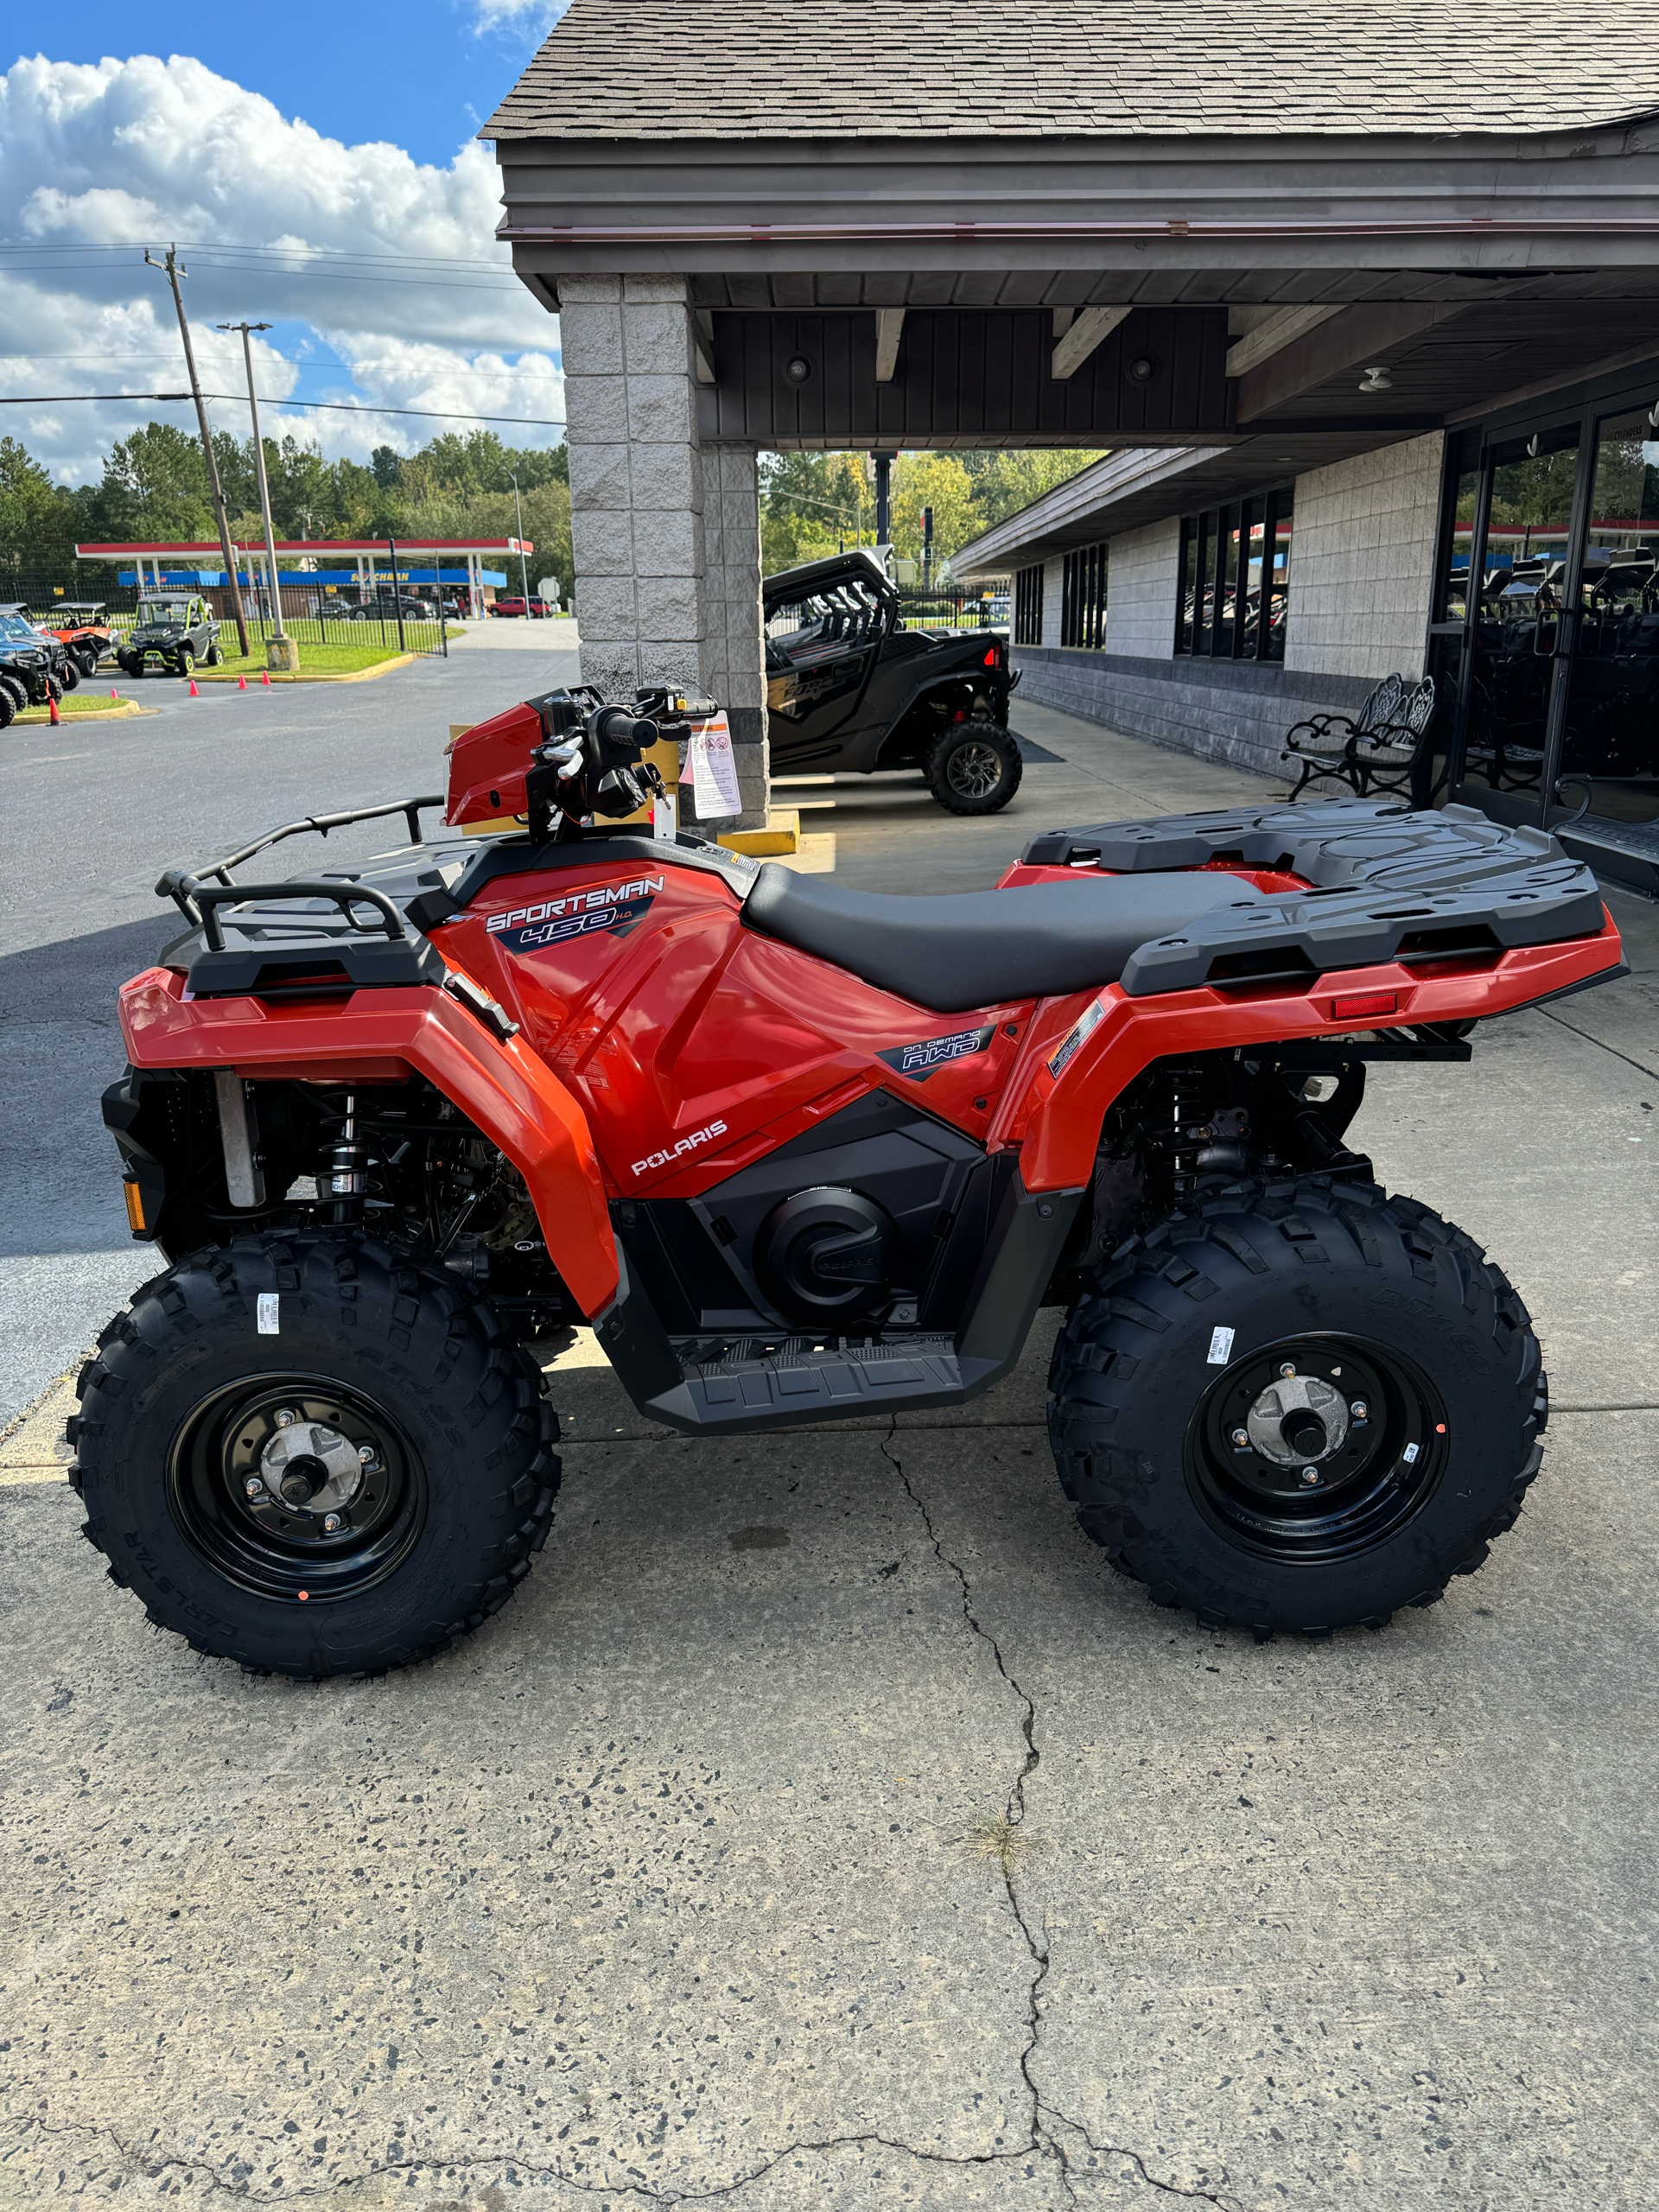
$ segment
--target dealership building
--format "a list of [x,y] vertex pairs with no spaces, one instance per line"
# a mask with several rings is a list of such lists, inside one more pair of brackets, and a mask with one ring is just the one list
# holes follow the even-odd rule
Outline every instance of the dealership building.
[[1355,712],[1382,676],[1434,678],[1434,783],[1506,822],[1583,817],[1570,834],[1611,872],[1659,890],[1659,56],[1630,0],[1596,18],[1544,0],[1520,39],[1486,37],[1418,0],[1281,6],[1253,19],[1156,0],[1077,0],[1003,11],[990,38],[961,38],[918,0],[870,0],[800,25],[726,0],[575,0],[490,123],[516,270],[562,327],[579,623],[590,681],[699,683],[728,704],[749,817],[764,810],[768,777],[755,456],[764,449],[1109,448],[1109,456],[967,548],[958,573],[1016,578],[1014,652],[1026,696],[1154,739],[1276,772],[1287,727],[1321,709]]

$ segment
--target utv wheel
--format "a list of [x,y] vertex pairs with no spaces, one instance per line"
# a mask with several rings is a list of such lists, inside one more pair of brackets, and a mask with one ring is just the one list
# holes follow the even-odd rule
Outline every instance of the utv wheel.
[[209,645],[204,658],[204,665],[209,668],[216,668],[221,664],[222,656],[219,644],[215,639]]
[[1320,1634],[1350,1624],[1381,1627],[1397,1607],[1436,1601],[1450,1576],[1479,1567],[1492,1537],[1513,1525],[1539,1464],[1548,1399],[1536,1340],[1520,1299],[1467,1236],[1408,1198],[1320,1177],[1236,1186],[1169,1217],[1109,1264],[1071,1312],[1051,1370],[1050,1433],[1061,1479],[1084,1530],[1160,1603],[1191,1607],[1203,1624]]
[[16,699],[9,688],[0,683],[0,732],[8,728],[14,720],[18,711]]
[[0,674],[0,687],[10,702],[14,713],[20,712],[30,702],[27,687],[18,679],[9,674]]
[[81,665],[73,656],[66,656],[60,671],[60,679],[63,691],[70,691],[78,688],[82,679]]
[[98,655],[90,651],[75,657],[83,680],[90,680],[96,675],[98,665]]
[[986,815],[1000,810],[1012,799],[1020,783],[1023,764],[1017,742],[1007,731],[983,720],[954,724],[932,745],[924,764],[924,772],[936,800],[949,811],[963,816]]
[[55,703],[61,699],[65,687],[55,675],[48,672],[44,678],[45,690],[47,697],[51,702]]
[[194,656],[193,649],[187,645],[179,650],[175,661],[175,672],[180,678],[188,678],[193,675],[194,664]]
[[437,1654],[505,1603],[547,1535],[560,1469],[539,1370],[502,1328],[492,1308],[446,1269],[410,1266],[385,1247],[346,1232],[250,1237],[194,1255],[146,1285],[105,1331],[78,1382],[82,1411],[68,1425],[78,1457],[69,1474],[89,1510],[83,1533],[107,1556],[111,1580],[138,1593],[152,1622],[183,1635],[194,1649],[300,1679],[372,1674]]

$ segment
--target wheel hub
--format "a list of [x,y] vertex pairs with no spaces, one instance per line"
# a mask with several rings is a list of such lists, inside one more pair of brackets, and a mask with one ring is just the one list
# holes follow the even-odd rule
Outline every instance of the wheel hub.
[[337,1429],[317,1421],[292,1421],[278,1427],[259,1454],[259,1473],[266,1489],[292,1510],[316,1516],[344,1512],[363,1484],[363,1467],[357,1447]]
[[977,742],[963,745],[951,754],[946,765],[946,778],[954,790],[965,798],[983,798],[994,790],[1001,772],[1001,762],[991,747]]
[[1349,1403],[1330,1382],[1318,1376],[1292,1373],[1276,1377],[1254,1399],[1245,1423],[1251,1445],[1259,1454],[1281,1466],[1315,1465],[1335,1457],[1347,1439],[1350,1423]]

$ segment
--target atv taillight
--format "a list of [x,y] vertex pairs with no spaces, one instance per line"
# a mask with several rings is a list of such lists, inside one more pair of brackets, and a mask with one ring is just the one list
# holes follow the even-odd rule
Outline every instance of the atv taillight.
[[988,668],[997,666],[999,660],[999,652],[997,648],[994,647],[987,651],[983,659],[983,665]]

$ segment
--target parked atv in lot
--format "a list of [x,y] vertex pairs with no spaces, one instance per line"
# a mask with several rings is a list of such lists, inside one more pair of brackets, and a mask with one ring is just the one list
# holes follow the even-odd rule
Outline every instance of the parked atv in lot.
[[7,727],[28,705],[54,702],[79,683],[79,671],[73,672],[67,684],[61,669],[66,655],[57,641],[43,634],[16,608],[0,610],[0,730]]
[[920,767],[938,803],[957,815],[985,815],[1006,806],[1018,789],[1023,771],[1018,741],[1007,729],[1008,698],[1019,678],[1009,674],[1007,635],[982,629],[929,632],[903,626],[897,592],[871,555],[856,550],[775,575],[763,584],[769,737],[772,766],[780,774],[804,769],[847,772]]
[[105,603],[63,600],[36,613],[33,618],[40,630],[54,637],[64,646],[80,678],[92,678],[103,655],[112,649],[112,632],[105,614]]
[[204,598],[194,595],[146,599],[140,603],[135,621],[116,653],[119,667],[130,677],[143,677],[151,658],[159,660],[165,673],[188,677],[198,663],[211,668],[220,664],[220,625]]
[[[687,730],[687,702],[556,691],[475,727],[451,744],[447,827],[518,813],[523,834],[420,840],[424,797],[279,829],[221,861],[162,878],[187,927],[119,995],[130,1070],[105,1095],[133,1228],[167,1262],[107,1328],[80,1378],[73,1476],[112,1577],[197,1649],[298,1677],[373,1672],[436,1653],[505,1602],[546,1539],[558,1477],[556,1424],[529,1340],[585,1319],[641,1413],[690,1434],[728,1434],[964,1402],[1008,1375],[1043,1305],[1065,1311],[1050,1376],[1054,1457],[1082,1526],[1124,1573],[1208,1624],[1317,1636],[1433,1601],[1514,1522],[1540,1463],[1546,1383],[1525,1306],[1470,1237],[1414,1200],[1387,1195],[1345,1139],[1372,1066],[1467,1059],[1478,1021],[1623,973],[1619,940],[1589,873],[1540,831],[1350,800],[1093,825],[1037,836],[994,891],[940,897],[879,896],[618,822],[659,789],[643,748]],[[288,836],[402,812],[410,842],[378,860],[280,881],[235,872]]]

